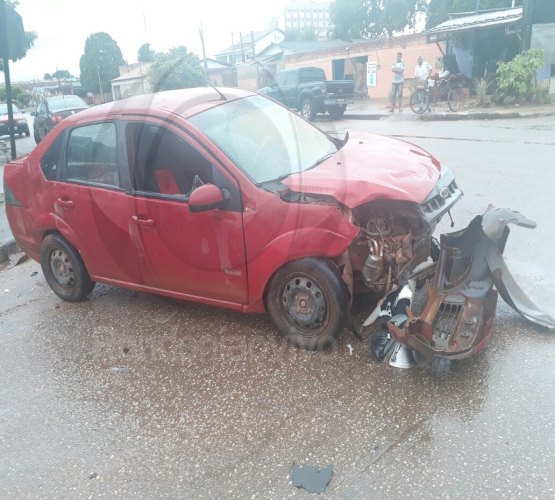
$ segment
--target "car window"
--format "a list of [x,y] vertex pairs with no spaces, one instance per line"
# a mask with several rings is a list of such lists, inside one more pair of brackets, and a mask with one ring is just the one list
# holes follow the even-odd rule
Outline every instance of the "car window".
[[282,87],[285,83],[287,73],[278,73],[275,78],[275,82],[278,86]]
[[[8,114],[8,107],[6,103],[1,103],[0,106],[0,113],[1,115]],[[14,114],[20,112],[16,105],[14,104],[12,104],[12,111]]]
[[63,134],[58,136],[58,137],[43,156],[40,161],[41,168],[44,175],[47,180],[56,180],[57,175],[59,163],[61,146],[62,142]]
[[136,191],[176,197],[186,200],[191,192],[198,187],[206,183],[214,183],[214,173],[212,165],[205,157],[186,141],[175,133],[163,127],[146,123],[131,123],[127,126],[126,135],[129,164],[133,187]]
[[64,96],[61,98],[53,99],[49,101],[49,107],[52,112],[56,112],[65,110],[81,108],[82,109],[87,107],[86,103],[82,99],[77,96]]
[[117,166],[117,139],[115,125],[110,122],[81,126],[72,130],[69,137],[67,148],[67,170],[66,175],[67,179],[114,186],[119,186],[119,178]]

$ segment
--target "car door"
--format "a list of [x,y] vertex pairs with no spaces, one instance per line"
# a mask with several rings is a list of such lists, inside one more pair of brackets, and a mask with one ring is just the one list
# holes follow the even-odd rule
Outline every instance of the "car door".
[[36,112],[34,119],[35,120],[34,124],[34,128],[39,138],[43,138],[46,133],[44,126],[45,116],[45,103],[43,100],[39,105]]
[[[232,177],[211,159],[207,152],[196,143],[181,129],[154,120],[146,122],[128,122],[126,132],[128,160],[133,187],[134,212],[132,218],[140,236],[144,283],[156,289],[174,292],[193,298],[201,298],[238,304],[247,303],[248,295],[241,198],[238,184]],[[230,199],[226,208],[194,212],[189,209],[189,194],[199,186],[210,183],[226,190]]]
[[132,239],[133,235],[130,231],[131,205],[125,184],[126,176],[120,173],[122,151],[118,144],[118,136],[116,122],[106,121],[77,126],[65,132],[67,138],[62,157],[61,180],[54,185],[54,207],[57,228],[80,252],[91,277],[122,284],[141,284],[142,276],[139,270],[137,248]]

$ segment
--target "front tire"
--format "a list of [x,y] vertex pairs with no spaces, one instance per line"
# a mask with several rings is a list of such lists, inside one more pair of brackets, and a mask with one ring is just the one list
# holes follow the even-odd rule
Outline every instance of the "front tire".
[[306,98],[302,100],[300,108],[301,112],[301,115],[306,119],[310,121],[313,121],[315,115],[312,100],[308,98]]
[[274,276],[270,282],[266,299],[267,310],[282,336],[292,345],[308,350],[324,350],[335,344],[338,335],[343,327],[350,308],[350,294],[338,268],[331,262],[315,258],[305,258],[284,265]]
[[53,291],[62,299],[71,302],[79,302],[84,300],[94,287],[95,283],[91,280],[84,264],[79,254],[72,245],[67,242],[64,238],[56,234],[50,234],[44,238],[41,247],[41,266],[46,280]]
[[37,130],[34,130],[34,139],[36,144],[38,145],[40,143],[41,139],[40,135],[38,134]]

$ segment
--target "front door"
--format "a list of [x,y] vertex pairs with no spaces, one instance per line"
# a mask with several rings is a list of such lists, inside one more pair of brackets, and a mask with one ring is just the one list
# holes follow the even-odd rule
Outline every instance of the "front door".
[[[247,303],[248,296],[242,215],[239,185],[224,171],[212,163],[197,145],[186,139],[183,132],[158,123],[132,122],[127,124],[126,133],[128,159],[134,191],[134,211],[132,218],[140,236],[144,280],[147,285],[160,290],[176,292],[192,297],[213,299],[238,304]],[[188,199],[191,192],[201,185],[207,183],[214,184],[230,193],[230,202],[226,208],[193,213],[189,210]]]
[[142,279],[137,258],[137,251],[129,225],[132,204],[120,181],[116,126],[111,121],[80,126],[70,131],[64,157],[61,181],[56,183],[54,190],[55,197],[54,206],[57,228],[65,237],[77,247],[91,276],[123,284],[129,283],[140,284]]

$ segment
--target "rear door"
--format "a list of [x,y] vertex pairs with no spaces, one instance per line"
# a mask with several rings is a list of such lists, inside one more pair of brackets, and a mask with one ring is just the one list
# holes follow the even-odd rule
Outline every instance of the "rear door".
[[115,282],[141,284],[142,277],[139,270],[137,252],[130,230],[131,210],[131,202],[125,188],[125,175],[121,175],[120,170],[122,151],[118,144],[118,134],[116,122],[107,121],[78,126],[68,131],[68,136],[62,159],[62,179],[54,185],[54,206],[57,228],[79,251],[91,276]]
[[[195,298],[205,298],[238,304],[248,303],[248,293],[241,198],[238,184],[229,174],[213,161],[207,151],[179,128],[152,119],[148,122],[129,122],[126,129],[127,153],[133,188],[134,206],[132,220],[140,237],[143,277],[145,284],[157,289],[176,292]],[[208,183],[214,184],[230,193],[230,201],[224,209],[217,209],[200,212],[190,212],[188,204],[189,194],[199,186]]]

